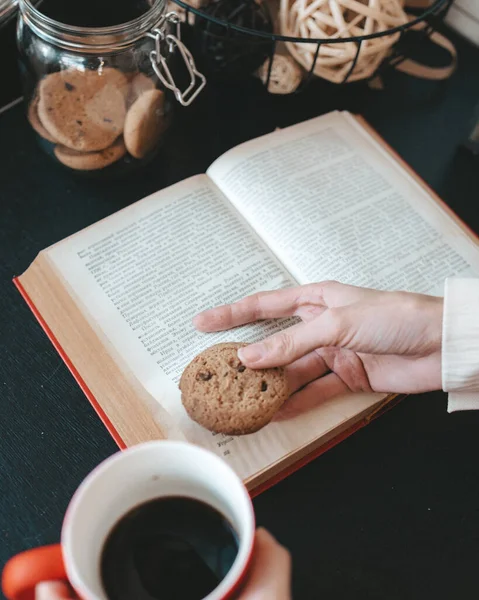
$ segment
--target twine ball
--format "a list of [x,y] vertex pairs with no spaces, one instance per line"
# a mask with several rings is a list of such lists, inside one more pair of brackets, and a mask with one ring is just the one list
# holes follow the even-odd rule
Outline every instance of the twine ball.
[[[387,30],[406,23],[408,19],[403,9],[401,0],[281,0],[280,15],[281,34],[305,38],[326,39],[343,38],[366,35]],[[314,66],[314,74],[336,83],[359,80],[372,76],[392,46],[398,40],[400,33],[362,41],[357,60],[358,42],[321,43],[315,63],[315,57],[318,50],[318,43],[301,43],[287,42],[287,47],[292,56],[308,71]]]
[[300,84],[302,79],[302,73],[301,69],[295,60],[291,56],[280,54],[275,54],[272,63],[270,77],[268,82],[268,76],[270,61],[269,57],[258,70],[257,75],[265,85],[268,84],[268,91],[274,94],[289,94],[294,92]]

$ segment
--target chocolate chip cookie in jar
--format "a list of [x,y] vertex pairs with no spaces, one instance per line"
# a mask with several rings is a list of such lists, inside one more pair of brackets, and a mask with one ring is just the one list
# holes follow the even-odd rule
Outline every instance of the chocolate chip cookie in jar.
[[39,5],[30,0],[20,0],[17,36],[27,118],[42,147],[62,166],[73,171],[99,175],[110,174],[123,174],[151,160],[167,138],[173,122],[175,104],[189,106],[205,86],[205,78],[196,68],[193,57],[181,40],[179,19],[174,12],[166,12],[166,0],[57,0],[43,0]]

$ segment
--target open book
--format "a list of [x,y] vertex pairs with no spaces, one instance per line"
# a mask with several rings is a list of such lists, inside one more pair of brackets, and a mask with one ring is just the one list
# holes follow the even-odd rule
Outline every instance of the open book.
[[215,334],[198,333],[192,326],[192,316],[209,307],[233,301],[255,292],[329,279],[383,289],[399,289],[441,295],[446,276],[479,274],[479,249],[476,239],[451,212],[362,121],[348,113],[334,112],[237,146],[218,159],[204,175],[195,176],[152,195],[42,251],[16,284],[119,445],[124,447],[155,438],[183,439],[214,451],[227,460],[251,489],[258,489],[366,423],[392,397],[384,394],[352,394],[319,403],[307,412],[272,424],[255,434],[234,438],[210,433],[189,419],[181,404],[178,382],[184,367],[198,352],[219,341],[254,341],[291,324],[292,320],[267,321]]

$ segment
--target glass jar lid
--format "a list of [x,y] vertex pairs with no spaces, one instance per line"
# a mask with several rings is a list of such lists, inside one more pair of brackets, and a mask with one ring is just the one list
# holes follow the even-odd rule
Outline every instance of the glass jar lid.
[[[146,8],[133,18],[113,25],[76,24],[86,18],[90,11],[90,18],[95,16],[92,8],[95,4],[95,0],[85,2],[81,0],[74,2],[79,10],[69,11],[67,2],[60,0],[19,0],[19,9],[21,13],[23,22],[38,36],[46,42],[69,51],[94,54],[100,54],[114,52],[127,48],[160,27],[165,27],[166,0],[129,0],[126,4],[130,4],[136,11],[139,7]],[[115,5],[116,0],[103,3],[108,5],[108,10]],[[102,10],[100,19],[104,19],[106,12]],[[72,23],[68,24],[71,18]]]
[[[8,22],[17,14],[18,4],[18,0],[0,0],[0,28]],[[34,5],[38,4],[40,0],[32,0],[32,4]]]
[[0,0],[0,27],[6,23],[16,12],[17,8],[18,0]]

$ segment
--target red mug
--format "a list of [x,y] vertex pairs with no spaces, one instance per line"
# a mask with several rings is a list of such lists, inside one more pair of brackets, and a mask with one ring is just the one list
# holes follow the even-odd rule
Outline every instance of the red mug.
[[2,576],[2,588],[7,600],[34,600],[35,586],[42,581],[67,580],[81,600],[108,600],[101,582],[99,567],[102,548],[109,533],[117,521],[132,508],[155,498],[174,496],[190,497],[208,504],[226,517],[237,533],[239,543],[237,556],[227,575],[204,600],[224,600],[232,598],[242,585],[248,570],[253,552],[255,525],[253,507],[247,490],[234,472],[222,459],[210,452],[193,445],[181,442],[157,441],[138,445],[114,455],[103,462],[88,475],[75,493],[67,509],[62,528],[60,544],[32,549],[13,557],[5,566]]

